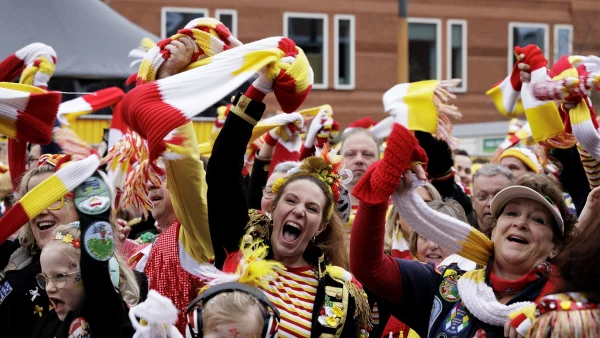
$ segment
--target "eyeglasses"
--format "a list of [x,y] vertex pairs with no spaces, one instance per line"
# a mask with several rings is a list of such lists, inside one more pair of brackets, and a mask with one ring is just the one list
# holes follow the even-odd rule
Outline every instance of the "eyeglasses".
[[263,186],[262,189],[263,197],[268,200],[272,199],[274,197],[274,193],[272,191],[272,186]]
[[67,283],[67,277],[81,272],[79,271],[76,271],[68,273],[60,273],[53,277],[49,277],[41,273],[36,275],[36,279],[39,286],[42,290],[46,290],[47,284],[48,286],[49,281],[52,281],[56,288],[60,289],[65,287]]
[[65,202],[65,198],[69,198],[71,199],[75,196],[71,193],[69,193],[65,196],[61,197],[61,199],[57,201],[50,205],[47,209],[50,210],[55,211],[60,209],[64,206]]

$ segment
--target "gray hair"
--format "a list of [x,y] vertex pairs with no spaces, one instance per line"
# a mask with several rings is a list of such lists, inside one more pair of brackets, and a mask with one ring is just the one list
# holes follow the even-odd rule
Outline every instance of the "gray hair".
[[278,163],[274,170],[273,169],[273,173],[282,173],[287,174],[288,171],[292,169],[298,168],[300,166],[301,162],[293,161],[286,161],[284,162]]
[[479,176],[492,177],[490,176],[502,175],[506,177],[512,185],[514,182],[514,177],[511,171],[505,167],[501,165],[497,164],[488,164],[490,163],[484,165],[475,172],[473,178],[473,183]]

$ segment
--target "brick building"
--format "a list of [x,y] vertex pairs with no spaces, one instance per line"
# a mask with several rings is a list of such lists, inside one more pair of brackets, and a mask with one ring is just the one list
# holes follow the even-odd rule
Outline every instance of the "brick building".
[[[104,0],[115,10],[143,28],[163,37],[171,34],[195,17],[212,16],[224,22],[242,42],[249,42],[269,36],[285,35],[294,39],[305,51],[315,72],[315,86],[304,106],[308,107],[328,103],[333,107],[337,118],[343,126],[368,114],[377,120],[386,116],[382,111],[382,94],[397,82],[398,0],[305,0],[301,1],[275,0],[252,1],[246,0]],[[541,46],[551,63],[564,53],[600,55],[600,2],[596,0],[417,0],[408,0],[409,30],[409,80],[463,78],[456,103],[464,116],[455,130],[466,148],[477,154],[486,154],[483,137],[502,137],[506,131],[505,118],[497,112],[484,93],[497,81],[506,76],[513,61],[512,50],[514,45],[535,43]],[[270,98],[268,108],[275,109],[275,100]]]

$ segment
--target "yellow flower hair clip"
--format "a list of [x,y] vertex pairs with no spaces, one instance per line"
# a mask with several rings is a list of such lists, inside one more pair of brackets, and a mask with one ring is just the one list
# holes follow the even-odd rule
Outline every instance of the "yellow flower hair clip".
[[63,235],[61,232],[58,232],[50,239],[55,240],[59,240],[67,244],[72,244],[73,247],[79,249],[80,247],[80,240],[79,238],[75,238],[70,234]]

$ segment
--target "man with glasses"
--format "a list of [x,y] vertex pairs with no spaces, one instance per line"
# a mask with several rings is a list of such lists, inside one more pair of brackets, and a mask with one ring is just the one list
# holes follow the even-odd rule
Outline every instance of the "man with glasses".
[[474,174],[473,183],[473,197],[472,201],[477,219],[477,228],[490,238],[493,225],[493,217],[490,210],[491,201],[498,192],[514,183],[512,172],[504,166],[493,164],[485,164]]

